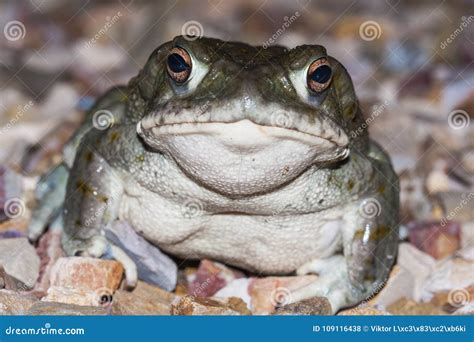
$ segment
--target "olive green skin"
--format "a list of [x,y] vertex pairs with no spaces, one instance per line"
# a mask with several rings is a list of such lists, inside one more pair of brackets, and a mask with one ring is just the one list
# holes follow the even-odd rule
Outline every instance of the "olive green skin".
[[[272,46],[267,48],[251,46],[243,43],[222,41],[217,39],[205,38],[189,41],[180,36],[172,41],[164,44],[154,51],[145,66],[135,78],[130,81],[128,89],[135,101],[130,101],[125,121],[135,123],[142,119],[150,106],[161,107],[163,111],[169,110],[170,114],[183,108],[205,108],[210,113],[215,108],[224,108],[232,100],[241,101],[242,89],[252,92],[253,96],[259,96],[265,103],[278,103],[283,108],[290,108],[299,113],[300,117],[311,121],[314,117],[326,115],[348,134],[362,126],[364,119],[361,113],[351,80],[344,67],[334,59],[330,57],[334,75],[330,89],[320,94],[314,94],[314,100],[319,106],[309,105],[301,101],[288,78],[288,71],[301,68],[309,61],[328,56],[325,48],[318,45],[303,45],[290,50],[280,46]],[[180,46],[188,49],[200,60],[212,66],[208,73],[196,89],[187,96],[176,96],[173,92],[173,83],[169,78],[166,66],[166,59],[173,46]],[[367,132],[363,132],[352,139],[351,144],[356,146],[360,151],[367,151],[369,143]],[[270,118],[264,116],[253,118],[257,123],[268,124]],[[211,121],[226,121],[225,115],[212,117]]]
[[[68,254],[115,257],[102,233],[104,227],[120,216],[128,218],[137,231],[163,250],[182,257],[211,258],[264,274],[275,274],[298,270],[298,274],[318,272],[320,281],[295,294],[292,301],[312,296],[328,296],[334,311],[358,303],[380,287],[386,280],[397,253],[399,210],[398,180],[386,153],[369,138],[363,116],[348,73],[338,61],[328,55],[324,47],[317,45],[304,45],[292,49],[276,46],[266,48],[208,38],[188,40],[180,36],[156,49],[138,75],[125,87],[114,88],[97,101],[82,126],[65,149],[65,162],[60,167],[70,170],[64,205],[64,231],[63,246]],[[315,232],[328,231],[319,226],[330,216],[339,215],[340,245],[327,258],[328,262],[313,268],[300,269],[301,260],[294,264],[279,267],[279,262],[263,256],[255,260],[243,260],[239,253],[233,254],[227,245],[221,249],[217,246],[208,253],[202,245],[189,247],[187,255],[186,243],[179,246],[170,244],[168,235],[161,240],[141,226],[152,213],[144,209],[141,221],[123,214],[123,194],[139,188],[168,200],[179,202],[187,185],[171,189],[165,185],[181,177],[176,183],[194,182],[192,178],[181,174],[172,157],[158,152],[146,144],[146,136],[137,134],[137,127],[144,118],[153,118],[159,126],[179,116],[184,110],[196,112],[195,116],[187,118],[186,122],[219,122],[230,123],[245,119],[262,126],[272,126],[271,114],[265,109],[271,107],[290,112],[293,127],[317,125],[321,122],[327,123],[336,136],[346,135],[350,156],[342,160],[327,160],[304,172],[313,185],[306,187],[305,211],[274,209],[275,216],[311,214]],[[208,67],[207,72],[197,86],[191,89],[175,84],[167,72],[166,61],[170,50],[177,46],[191,52],[196,61]],[[329,87],[320,93],[309,93],[308,98],[302,99],[289,75],[321,57],[329,58],[333,76]],[[259,196],[264,197],[282,191],[273,202],[290,206],[300,200],[288,197],[279,186],[267,193],[237,196],[218,192],[205,187],[196,196],[204,202],[204,212],[216,215],[214,207],[207,207],[206,200],[210,195],[222,200],[221,208],[231,202],[242,208]],[[93,128],[94,115],[99,109],[113,112],[113,125],[104,130]],[[228,108],[238,105],[244,107],[247,99],[259,110],[236,113]],[[359,213],[368,200],[378,204],[376,215]],[[297,230],[284,236],[287,241],[298,241]],[[248,214],[261,214],[265,209],[249,209]],[[41,214],[41,204],[36,213],[37,217],[55,216]],[[171,164],[171,169],[163,170],[163,162]],[[194,181],[196,187],[201,189],[199,182]],[[42,225],[39,218],[35,226]],[[292,250],[285,258],[291,258]]]

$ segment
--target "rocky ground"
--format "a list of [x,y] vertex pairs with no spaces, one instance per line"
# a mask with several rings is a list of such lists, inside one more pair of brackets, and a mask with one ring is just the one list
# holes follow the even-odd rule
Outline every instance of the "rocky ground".
[[[192,315],[329,314],[330,308],[324,297],[288,305],[293,291],[316,279],[318,275],[260,277],[208,260],[192,262],[172,259],[135,234],[126,222],[117,222],[107,233],[109,238],[129,251],[139,267],[140,282],[133,292],[123,288],[123,268],[116,261],[64,256],[60,242],[61,230],[53,225],[34,246],[26,239],[26,228],[35,202],[34,189],[39,177],[60,160],[60,150],[96,97],[111,85],[125,82],[133,76],[155,46],[181,32],[184,23],[195,19],[202,25],[204,34],[259,44],[267,42],[291,13],[300,12],[292,27],[275,38],[278,43],[290,46],[316,40],[345,64],[351,74],[372,135],[390,154],[400,179],[402,214],[399,254],[389,280],[360,305],[338,313],[342,315],[459,315],[474,314],[474,131],[472,122],[474,110],[473,27],[462,2],[449,4],[399,2],[395,9],[380,8],[370,1],[345,9],[349,5],[324,3],[289,6],[278,2],[259,8],[260,1],[228,2],[206,6],[194,6],[188,1],[179,2],[158,24],[148,13],[163,13],[168,2],[93,3],[87,6],[72,1],[66,9],[56,1],[6,2],[0,4],[0,24],[20,20],[25,29],[18,39],[0,39],[0,265],[0,314],[149,315]],[[107,22],[114,23],[86,49],[79,49],[99,33]],[[360,27],[371,21],[376,37],[366,36]]]
[[[293,315],[297,314],[312,315],[330,314],[331,307],[325,298],[315,298],[289,305],[291,292],[317,279],[317,275],[295,276],[253,277],[219,263],[203,259],[197,267],[183,267],[178,270],[178,283],[172,291],[163,290],[176,274],[176,265],[166,268],[155,269],[164,262],[149,255],[140,255],[140,277],[149,281],[141,281],[132,292],[123,288],[123,269],[120,263],[114,261],[80,257],[65,257],[59,242],[59,233],[50,231],[43,237],[37,247],[32,246],[23,235],[24,221],[13,220],[0,226],[3,238],[0,242],[0,263],[3,267],[0,272],[0,313],[10,315],[26,314],[131,315]],[[416,247],[412,242],[401,242],[397,264],[393,269],[389,279],[379,291],[354,308],[341,311],[339,315],[411,315],[474,314],[474,281],[473,277],[474,257],[472,226],[452,231],[453,235],[445,236],[438,225],[427,227],[418,227],[413,234],[432,234],[436,236],[430,245]],[[150,247],[145,241],[138,249],[139,253]]]

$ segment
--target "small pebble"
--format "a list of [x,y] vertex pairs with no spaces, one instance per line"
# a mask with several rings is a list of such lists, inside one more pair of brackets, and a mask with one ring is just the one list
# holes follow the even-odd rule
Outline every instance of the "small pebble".
[[35,248],[29,243],[27,238],[21,237],[23,238],[18,238],[0,239],[0,265],[2,265],[6,273],[20,282],[27,288],[32,288],[35,284],[38,278],[40,266],[40,259],[36,253]]
[[25,315],[28,310],[33,304],[37,302],[37,299],[30,295],[22,294],[18,292],[14,291],[6,290],[0,290],[0,316],[5,315]]
[[177,265],[173,260],[139,235],[135,231],[126,221],[116,221],[110,226],[106,228],[106,235],[109,240],[124,250],[131,259],[136,263],[138,271],[138,278],[151,284],[159,286],[165,290],[170,291],[175,288],[177,280]]
[[332,315],[332,309],[330,304],[327,298],[323,297],[315,297],[304,300],[283,306],[276,309],[275,315]]
[[250,312],[243,301],[239,298],[233,297],[224,299],[218,298],[208,298],[189,296],[184,296],[176,303],[172,304],[171,311],[172,315],[235,315],[250,314]]
[[115,292],[121,283],[124,272],[123,266],[117,261],[99,259],[87,257],[64,257],[57,260],[51,271],[50,280],[51,286],[63,287],[77,289],[83,289],[93,291],[99,294],[111,295]]
[[29,308],[25,315],[39,316],[38,315],[44,316],[45,315],[50,316],[54,315],[65,316],[87,316],[108,315],[108,309],[103,307],[90,306],[86,306],[70,304],[51,302],[37,302]]
[[461,229],[459,223],[451,221],[442,221],[440,222],[413,222],[408,225],[409,237],[410,242],[419,249],[423,251],[437,259],[441,259],[452,254],[460,248],[460,231]]
[[244,277],[243,273],[232,269],[220,263],[207,260],[202,260],[196,273],[192,275],[193,280],[190,283],[188,287],[188,294],[200,297],[209,297],[214,295],[218,291],[226,286],[227,284],[235,279]]

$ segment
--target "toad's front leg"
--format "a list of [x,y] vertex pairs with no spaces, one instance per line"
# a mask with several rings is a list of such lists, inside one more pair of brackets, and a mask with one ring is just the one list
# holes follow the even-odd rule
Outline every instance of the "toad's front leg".
[[293,293],[291,297],[291,303],[311,297],[318,296],[327,297],[334,313],[342,308],[354,305],[381,289],[388,276],[396,257],[398,236],[398,182],[389,164],[376,162],[380,174],[374,181],[374,191],[356,201],[349,204],[343,209],[344,216],[340,227],[342,236],[343,248],[343,255],[335,255],[328,258],[314,260],[304,265],[298,270],[299,274],[316,273],[320,276],[315,282]]
[[[298,269],[297,273],[301,275],[311,273],[318,273],[318,279],[313,283],[291,294],[292,302],[316,296],[327,297],[335,314],[340,308],[355,305],[380,289],[388,276],[396,255],[396,248],[398,233],[397,227],[384,218],[363,216],[358,211],[353,209],[351,213],[346,214],[341,229],[343,244],[343,254],[338,254],[327,258],[312,260]],[[358,204],[359,208],[363,208],[368,205],[379,207],[377,203],[383,202],[375,197],[361,200]]]
[[123,191],[123,183],[117,172],[97,153],[90,147],[83,143],[79,150],[72,168],[67,187],[64,208],[64,223],[63,246],[68,255],[79,255],[100,258],[111,258],[121,262],[125,270],[127,285],[131,287],[135,287],[137,280],[137,269],[135,264],[124,251],[112,244],[106,239],[103,228],[116,219]]

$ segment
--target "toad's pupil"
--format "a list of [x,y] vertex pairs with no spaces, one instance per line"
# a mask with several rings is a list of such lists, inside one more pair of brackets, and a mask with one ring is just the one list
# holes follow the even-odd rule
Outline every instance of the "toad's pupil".
[[321,65],[323,66],[318,67],[313,73],[311,77],[312,80],[318,83],[323,84],[327,82],[330,78],[332,72],[330,67],[326,65]]
[[168,65],[171,71],[178,73],[185,71],[190,67],[185,61],[183,57],[176,53],[174,53],[168,56]]

